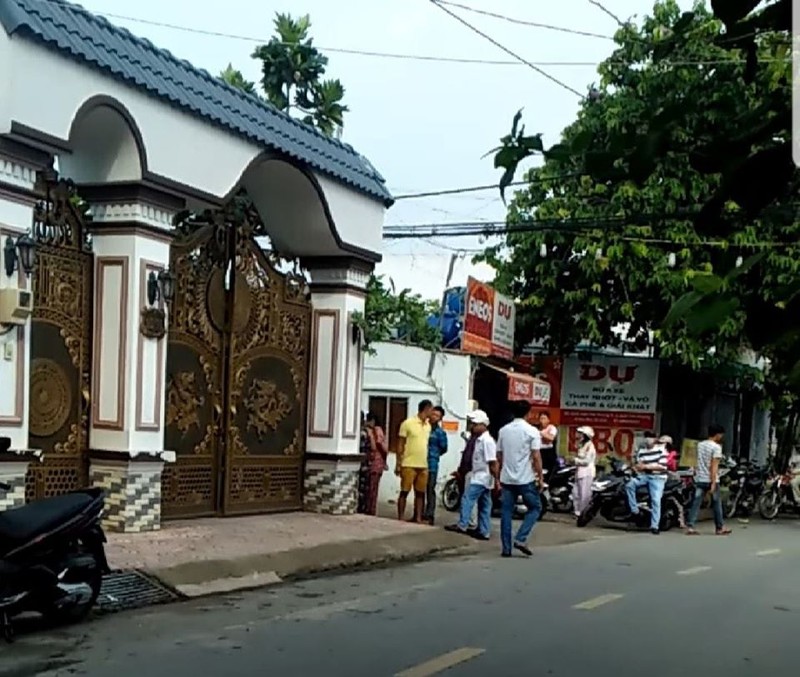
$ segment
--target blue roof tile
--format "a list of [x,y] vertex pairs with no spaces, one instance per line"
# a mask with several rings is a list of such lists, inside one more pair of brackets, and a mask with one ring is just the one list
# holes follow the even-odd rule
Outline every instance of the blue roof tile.
[[389,205],[393,202],[383,178],[370,162],[348,145],[327,136],[271,106],[226,84],[219,79],[143,39],[76,5],[62,0],[0,0],[0,22],[9,35],[19,35],[48,45],[74,60],[91,64],[115,78],[171,103],[264,147],[284,154]]

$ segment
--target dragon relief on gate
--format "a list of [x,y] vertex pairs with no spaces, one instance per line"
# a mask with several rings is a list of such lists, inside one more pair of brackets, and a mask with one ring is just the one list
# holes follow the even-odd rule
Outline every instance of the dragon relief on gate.
[[262,442],[270,431],[275,431],[282,420],[292,412],[292,405],[290,397],[285,393],[280,391],[275,383],[270,380],[255,378],[248,391],[248,396],[246,400],[246,405],[248,412],[248,429],[254,429],[258,440]]
[[184,437],[191,428],[200,426],[199,407],[205,403],[205,398],[197,392],[197,378],[194,372],[183,371],[175,374],[169,379],[167,390],[167,409],[166,416],[167,426],[175,426]]

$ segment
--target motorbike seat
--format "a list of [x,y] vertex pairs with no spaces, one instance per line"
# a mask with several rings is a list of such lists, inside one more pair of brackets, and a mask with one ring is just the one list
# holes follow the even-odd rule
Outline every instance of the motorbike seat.
[[75,492],[39,501],[19,507],[0,512],[0,552],[7,551],[51,530],[77,516],[98,498],[90,493]]
[[673,490],[681,486],[684,483],[679,479],[668,479],[665,485],[665,491]]

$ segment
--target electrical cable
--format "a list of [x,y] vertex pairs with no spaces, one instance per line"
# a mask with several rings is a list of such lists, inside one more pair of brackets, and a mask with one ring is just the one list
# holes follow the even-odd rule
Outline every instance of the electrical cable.
[[449,9],[435,0],[429,0],[432,4],[472,31],[511,56],[552,82],[581,98],[585,98],[584,94],[526,59],[502,44]]
[[[517,60],[501,60],[400,53],[320,46],[320,51],[348,55],[399,60],[508,67],[519,67],[529,65],[541,67],[576,67],[593,68],[602,63],[624,63],[615,61],[605,62],[562,60],[556,61],[531,61],[524,63]],[[107,18],[199,35],[249,42],[256,44],[266,44],[270,39],[197,28],[106,12],[97,12]],[[669,61],[669,65],[674,67],[709,66],[744,63],[744,59],[713,59],[709,60],[681,60]],[[582,31],[562,30],[582,36]],[[774,61],[774,59],[759,59],[763,62]],[[550,27],[554,30],[558,27]]]
[[614,37],[609,35],[575,29],[544,23],[520,19],[497,13],[446,0],[437,0],[438,4],[457,8],[462,10],[481,15],[505,21],[513,24],[531,27],[587,37],[609,40],[613,41]]

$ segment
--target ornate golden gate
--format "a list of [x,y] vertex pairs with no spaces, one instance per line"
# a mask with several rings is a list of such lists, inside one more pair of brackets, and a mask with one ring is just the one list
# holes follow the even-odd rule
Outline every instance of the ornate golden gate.
[[86,486],[88,481],[88,436],[92,322],[93,258],[83,216],[76,204],[71,184],[52,175],[41,180],[47,197],[34,208],[33,238],[36,242],[36,267],[32,278],[34,303],[31,326],[29,442],[31,448],[43,450],[44,462],[31,464],[27,479],[27,500],[56,495]]
[[237,514],[299,509],[302,505],[302,485],[310,314],[303,278],[294,274],[281,274],[255,240],[265,231],[249,201],[239,198],[223,211],[184,219],[179,223],[171,253],[171,268],[175,276],[176,296],[171,306],[167,358],[165,448],[177,451],[177,462],[166,467],[162,481],[162,512],[165,518],[226,514]]

